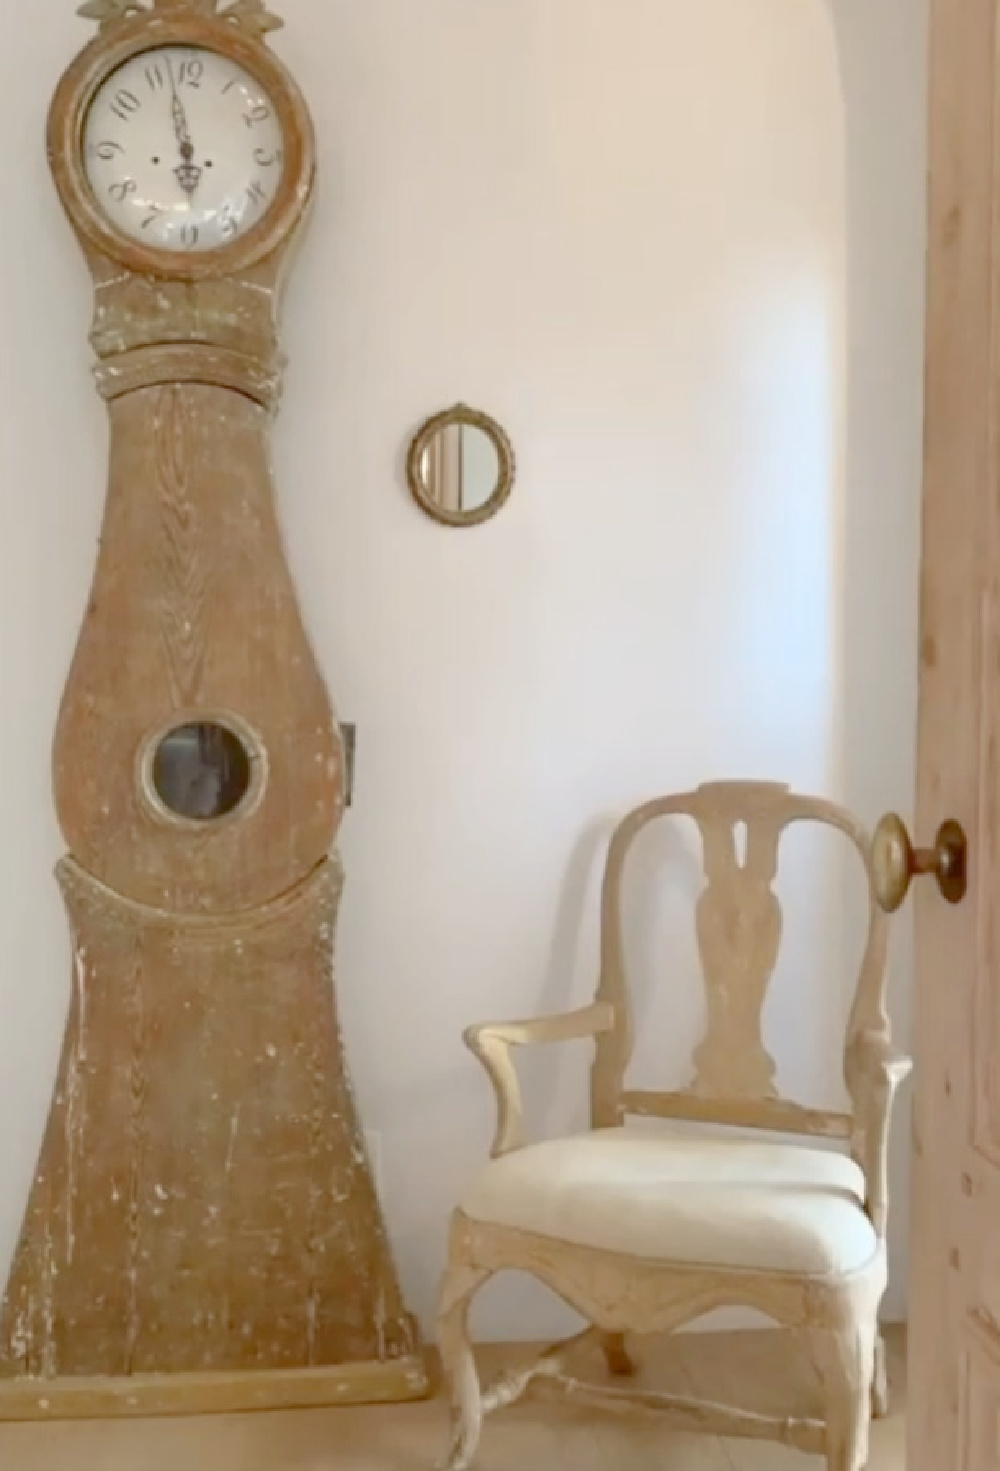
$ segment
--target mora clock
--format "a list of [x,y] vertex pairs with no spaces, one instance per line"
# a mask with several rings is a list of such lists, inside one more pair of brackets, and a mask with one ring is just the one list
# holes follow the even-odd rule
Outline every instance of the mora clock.
[[299,88],[264,42],[278,21],[256,0],[90,0],[80,12],[100,29],[60,82],[50,115],[49,152],[56,185],[95,281],[97,381],[111,420],[109,489],[95,582],[60,715],[54,754],[56,806],[70,855],[59,868],[75,946],[71,1009],[55,1096],[0,1319],[0,1418],[215,1411],[420,1397],[428,1387],[413,1325],[403,1307],[345,1071],[331,975],[341,872],[331,853],[344,808],[344,750],[333,710],[304,631],[276,520],[267,439],[282,380],[275,307],[283,268],[313,191],[315,140]]

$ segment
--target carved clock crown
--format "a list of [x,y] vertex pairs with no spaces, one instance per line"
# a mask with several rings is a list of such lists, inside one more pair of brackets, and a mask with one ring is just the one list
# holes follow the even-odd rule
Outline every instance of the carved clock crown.
[[144,0],[87,0],[77,11],[83,17],[97,21],[102,29],[127,19],[132,16],[152,12],[173,12],[184,11],[215,17],[242,27],[259,37],[284,25],[280,18],[268,11],[263,0],[232,0],[226,5],[220,0],[151,0],[151,4]]

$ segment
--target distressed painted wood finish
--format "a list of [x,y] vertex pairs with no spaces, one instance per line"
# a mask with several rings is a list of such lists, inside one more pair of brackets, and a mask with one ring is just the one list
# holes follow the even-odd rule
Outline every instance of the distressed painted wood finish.
[[[446,1462],[448,1471],[467,1471],[474,1466],[486,1416],[515,1403],[538,1377],[561,1385],[575,1405],[683,1414],[685,1427],[716,1435],[769,1439],[826,1456],[829,1471],[861,1471],[866,1464],[873,1409],[885,1410],[886,1389],[876,1373],[877,1315],[887,1276],[885,1246],[863,1273],[837,1280],[681,1267],[630,1259],[471,1220],[458,1211],[454,1219],[439,1321],[439,1345],[453,1404],[452,1439]],[[759,1413],[732,1407],[717,1399],[670,1395],[581,1381],[565,1374],[566,1360],[580,1339],[554,1346],[482,1388],[469,1340],[468,1315],[473,1298],[492,1277],[503,1271],[529,1272],[593,1325],[592,1338],[604,1344],[610,1368],[630,1368],[616,1352],[622,1335],[651,1336],[672,1333],[718,1307],[744,1307],[767,1315],[791,1333],[824,1387],[819,1410],[790,1399],[781,1413]]]
[[1000,409],[1000,307],[996,287],[1000,258],[1000,24],[995,0],[933,0],[930,139],[929,273],[917,830],[922,841],[946,819],[958,819],[970,838],[970,892],[961,907],[950,909],[931,882],[915,886],[917,975],[915,1021],[918,1073],[915,1106],[910,1308],[912,1397],[906,1464],[914,1471],[977,1471],[1000,1465],[1000,1077],[1000,928],[996,896],[1000,887]]
[[[129,899],[176,913],[227,913],[254,908],[302,882],[330,850],[342,810],[343,751],[328,695],[306,639],[282,548],[268,466],[268,416],[258,404],[226,387],[188,383],[130,391],[111,402],[111,470],[107,509],[93,595],[61,712],[55,747],[55,792],[62,829],[75,859],[94,877]],[[237,820],[185,826],[158,818],[135,774],[143,746],[155,732],[208,711],[232,714],[256,733],[267,768],[255,810]]]
[[340,1043],[330,980],[341,877],[330,861],[294,892],[251,915],[196,921],[126,902],[68,860],[59,873],[77,942],[77,966],[68,1044],[29,1216],[6,1296],[7,1367],[28,1378],[101,1377],[306,1367],[393,1359],[412,1352],[415,1337],[399,1300],[347,1082],[331,1065],[331,1042]]
[[[861,1471],[867,1457],[870,1419],[887,1411],[885,1356],[876,1321],[886,1282],[887,1146],[893,1099],[912,1064],[893,1050],[885,1002],[886,921],[874,900],[868,835],[848,813],[828,802],[793,796],[784,786],[729,782],[649,804],[625,819],[611,842],[603,893],[601,977],[594,1005],[572,1015],[471,1028],[465,1039],[489,1073],[499,1103],[494,1158],[524,1147],[523,1110],[512,1050],[592,1037],[596,1052],[592,1078],[593,1126],[618,1127],[627,1113],[844,1139],[866,1175],[867,1210],[878,1238],[877,1252],[863,1271],[837,1278],[642,1261],[455,1215],[439,1318],[439,1340],[453,1402],[453,1435],[447,1471],[467,1471],[474,1463],[485,1415],[514,1401],[539,1376],[594,1407],[683,1410],[687,1423],[716,1434],[771,1438],[826,1455],[829,1471]],[[559,1345],[483,1392],[467,1335],[472,1298],[497,1272],[528,1271],[588,1320],[613,1372],[627,1375],[632,1370],[624,1335],[671,1333],[718,1307],[749,1307],[776,1320],[808,1356],[822,1388],[820,1415],[791,1402],[782,1415],[745,1414],[715,1401],[698,1402],[578,1383],[562,1373],[569,1345]],[[823,822],[850,840],[869,879],[869,932],[843,1054],[852,1113],[843,1115],[804,1108],[776,1095],[774,1065],[762,1042],[761,1015],[780,940],[781,916],[773,890],[781,835],[793,822]],[[624,1084],[632,1047],[621,911],[625,873],[632,846],[651,822],[682,815],[694,818],[704,838],[707,883],[697,913],[708,1000],[708,1033],[695,1058],[696,1084],[681,1094],[629,1093]],[[746,830],[745,863],[739,862],[737,833]]]
[[[87,7],[101,34],[70,68],[53,103],[49,137],[54,176],[94,276],[98,390],[108,402],[111,436],[109,489],[94,586],[61,710],[54,752],[55,802],[70,854],[59,870],[74,941],[72,1003],[52,1109],[0,1318],[0,1417],[218,1410],[415,1397],[428,1389],[414,1326],[403,1305],[350,1089],[333,991],[334,938],[342,875],[331,850],[344,813],[344,751],[333,708],[302,623],[275,510],[268,436],[282,381],[276,310],[285,256],[305,212],[313,179],[311,122],[292,81],[261,43],[263,7],[243,0],[219,18],[212,3],[159,0],[155,7],[101,3]],[[265,78],[284,122],[290,171],[269,218],[225,253],[166,261],[140,246],[111,238],[81,179],[79,124],[89,93],[113,65],[150,42],[214,46]],[[149,759],[160,737],[179,725],[223,720],[252,752],[250,794],[231,815],[209,822],[175,817],[155,797]]]

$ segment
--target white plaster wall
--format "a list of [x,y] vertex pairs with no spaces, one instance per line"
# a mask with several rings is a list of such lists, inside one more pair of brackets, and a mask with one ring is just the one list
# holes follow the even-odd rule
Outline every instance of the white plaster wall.
[[[576,1005],[595,980],[594,885],[610,821],[643,797],[720,775],[768,776],[848,799],[868,818],[910,798],[920,433],[923,17],[902,0],[362,0],[285,0],[289,29],[276,39],[314,103],[323,159],[322,192],[287,298],[288,392],[274,450],[284,524],[309,623],[343,716],[359,724],[357,790],[342,842],[349,873],[340,946],[340,987],[353,1068],[367,1127],[379,1133],[384,1196],[410,1302],[425,1316],[431,1309],[449,1209],[489,1142],[491,1099],[458,1038],[469,1020]],[[0,1262],[12,1248],[48,1104],[68,995],[67,933],[50,870],[61,849],[49,798],[49,738],[96,551],[105,453],[104,415],[89,382],[87,279],[49,187],[41,141],[48,91],[86,30],[63,0],[49,0],[43,26],[33,7],[11,13],[0,68],[8,204],[0,237],[0,375],[0,762]],[[800,842],[782,886],[794,916],[767,1026],[786,1084],[810,1100],[839,1101],[834,1037],[849,998],[838,862],[823,845]],[[502,518],[468,535],[437,528],[408,502],[402,472],[407,437],[424,416],[460,398],[495,412],[518,447],[519,489]],[[651,852],[641,870],[632,937],[647,1017],[641,1075],[668,1080],[698,1025],[685,862],[661,912],[650,904]],[[525,1071],[540,1129],[582,1119],[585,1057],[571,1052]],[[484,1302],[479,1331],[525,1338],[559,1317],[532,1286],[518,1283]],[[909,965],[901,952],[895,978],[899,1016],[907,1027]]]

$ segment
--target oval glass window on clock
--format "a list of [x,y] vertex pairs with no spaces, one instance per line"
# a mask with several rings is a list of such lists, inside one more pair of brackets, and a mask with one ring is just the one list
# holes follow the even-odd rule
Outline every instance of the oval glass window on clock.
[[157,797],[170,814],[188,821],[209,822],[232,815],[245,802],[253,784],[254,773],[253,758],[241,739],[231,728],[215,723],[180,725],[161,738],[153,753],[150,774]]
[[204,48],[165,46],[133,56],[104,80],[91,102],[84,124],[84,159],[89,187],[102,213],[121,235],[157,250],[193,253],[218,250],[240,239],[260,223],[277,196],[285,169],[285,143],[277,107],[260,82],[236,61]]

